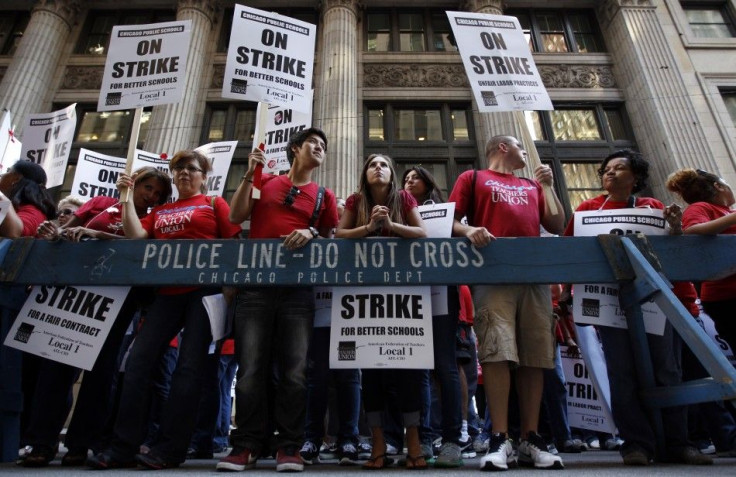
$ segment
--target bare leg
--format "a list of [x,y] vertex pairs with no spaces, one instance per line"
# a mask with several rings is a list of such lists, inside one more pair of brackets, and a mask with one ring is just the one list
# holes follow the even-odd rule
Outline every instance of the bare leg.
[[488,404],[490,415],[492,422],[492,432],[506,434],[508,433],[508,400],[510,388],[510,371],[508,362],[504,361],[503,362],[483,363],[482,367],[484,382],[484,388]]
[[517,391],[519,398],[519,403],[521,426],[521,435],[522,439],[526,437],[529,432],[537,432],[541,402],[543,390],[543,373],[541,368],[519,367],[516,371],[516,379]]

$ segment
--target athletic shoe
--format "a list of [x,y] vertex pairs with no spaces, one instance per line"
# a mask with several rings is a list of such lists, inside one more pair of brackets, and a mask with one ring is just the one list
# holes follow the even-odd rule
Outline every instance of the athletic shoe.
[[332,460],[337,458],[337,443],[331,443],[323,442],[321,446],[319,451],[319,455],[321,460]]
[[114,455],[109,451],[104,451],[87,458],[86,465],[96,470],[104,470],[136,467],[136,462],[132,459],[121,459]]
[[239,447],[234,447],[228,456],[221,459],[216,466],[216,470],[221,471],[242,471],[247,469],[251,469],[255,467],[258,456],[253,453],[250,449]]
[[458,443],[460,450],[462,458],[475,458],[477,455],[473,445],[473,441],[467,433],[464,438],[461,433],[461,438]]
[[504,434],[496,433],[492,433],[489,440],[489,448],[487,454],[480,459],[480,470],[506,470],[510,467],[516,467],[516,461],[511,440]]
[[295,445],[288,445],[278,449],[276,456],[276,468],[277,472],[300,472],[304,470],[304,465]]
[[473,449],[478,453],[484,453],[488,451],[489,445],[489,438],[484,434],[478,434],[473,441]]
[[568,439],[563,442],[559,443],[556,447],[560,452],[565,453],[579,453],[583,451],[583,442],[579,439]]
[[585,443],[584,450],[600,450],[601,448],[599,439],[597,437],[593,437],[588,439]]
[[300,451],[300,456],[304,464],[311,465],[320,462],[320,452],[315,443],[308,440],[304,442],[304,443]]
[[605,449],[608,450],[620,450],[624,442],[620,437],[616,436],[614,437],[608,438],[605,442]]
[[345,442],[339,446],[337,453],[339,461],[338,460],[338,465],[353,465],[357,464],[358,456],[358,452],[356,446],[351,442]]
[[454,468],[463,466],[463,461],[461,455],[461,449],[459,445],[452,442],[447,442],[442,444],[438,455],[434,463],[434,466],[440,468]]
[[443,441],[441,437],[437,437],[432,443],[432,445],[433,455],[438,456],[443,443]]
[[135,459],[139,465],[148,469],[153,470],[161,470],[166,469],[175,468],[179,467],[179,463],[167,461],[153,452],[150,452],[146,454],[137,454]]
[[357,447],[359,460],[366,460],[370,458],[372,450],[372,445],[368,442],[359,442]]
[[395,456],[399,454],[399,451],[397,447],[389,443],[386,443],[386,450],[385,454],[388,456]]
[[624,465],[635,466],[648,466],[651,460],[645,452],[637,449],[634,449],[629,451],[622,455]]
[[711,455],[716,453],[716,449],[714,445],[710,439],[705,439],[707,440],[702,440],[697,442],[697,447],[701,454]]
[[712,465],[713,461],[710,456],[702,454],[694,446],[685,446],[685,447],[669,452],[665,459],[669,462],[678,463],[689,465]]
[[519,446],[518,453],[518,461],[520,466],[532,467],[546,469],[565,469],[561,458],[547,451],[547,445],[541,436],[534,432],[529,432],[526,439],[522,440]]

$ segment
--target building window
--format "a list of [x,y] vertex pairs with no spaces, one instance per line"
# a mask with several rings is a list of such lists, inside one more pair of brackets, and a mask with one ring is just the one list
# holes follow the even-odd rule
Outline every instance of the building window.
[[731,119],[733,127],[736,127],[736,89],[732,90],[722,90],[721,95]]
[[693,34],[699,38],[730,38],[736,36],[736,29],[734,26],[733,18],[729,11],[727,2],[722,1],[718,2],[682,2],[682,6]]
[[30,18],[30,13],[26,11],[4,11],[0,13],[0,54],[5,55],[13,55],[15,52],[26,28]]
[[224,196],[228,201],[237,188],[248,166],[248,153],[252,151],[256,121],[256,103],[243,103],[239,102],[235,104],[212,104],[208,105],[202,130],[201,144],[212,142],[238,140],[238,144],[236,148],[226,182]]
[[432,173],[446,198],[459,173],[474,168],[477,162],[477,147],[473,135],[471,104],[414,104],[390,103],[388,104],[365,104],[365,157],[374,153],[386,154],[396,161],[397,174],[401,175],[408,168],[415,165],[422,165]]
[[527,39],[531,51],[547,53],[581,53],[604,52],[605,48],[595,17],[592,12],[586,11],[542,10],[529,9],[525,10],[509,10],[507,14],[517,17]]
[[177,13],[173,10],[99,10],[89,12],[84,29],[76,48],[75,53],[79,54],[100,55],[106,55],[112,30],[115,25],[130,25],[156,23],[174,21]]
[[583,201],[601,194],[602,190],[597,172],[598,167],[602,159],[612,152],[626,148],[636,148],[623,105],[617,104],[555,104],[555,111],[531,112],[532,135],[541,160],[552,167],[556,177],[555,184],[560,199],[569,215]]
[[[312,24],[318,25],[319,17],[318,11],[313,8],[268,8],[268,10],[276,13]],[[234,8],[225,8],[223,15],[223,23],[218,41],[217,52],[227,52],[229,45],[234,13]],[[237,2],[241,4],[246,2]]]
[[457,51],[451,32],[450,25],[444,10],[432,9],[413,10],[403,9],[369,11],[366,15],[366,51],[375,52],[403,51],[410,52],[439,51]]
[[[79,143],[89,144],[110,143],[120,143],[130,136],[131,128],[133,119],[133,115],[130,110],[103,112],[88,110],[82,112],[79,126],[75,140]],[[141,118],[141,122],[139,132],[139,138],[145,138],[148,132],[148,127],[150,126],[151,110],[143,111]]]

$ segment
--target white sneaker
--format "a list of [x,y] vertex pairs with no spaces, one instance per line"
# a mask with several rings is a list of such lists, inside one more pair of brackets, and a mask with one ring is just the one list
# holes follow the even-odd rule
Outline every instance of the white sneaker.
[[503,434],[491,434],[489,442],[489,449],[486,455],[480,458],[480,469],[489,471],[496,470],[506,470],[510,467],[516,467],[516,461],[511,440]]
[[520,466],[532,467],[546,469],[565,469],[561,458],[547,451],[547,446],[542,437],[535,433],[530,432],[526,439],[522,440],[519,446],[518,453],[518,462]]

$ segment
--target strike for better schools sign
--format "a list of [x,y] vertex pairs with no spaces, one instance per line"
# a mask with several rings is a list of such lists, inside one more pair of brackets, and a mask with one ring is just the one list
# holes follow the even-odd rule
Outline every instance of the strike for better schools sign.
[[222,97],[228,98],[269,103],[290,107],[298,111],[311,112],[311,96],[316,30],[315,25],[281,15],[235,4],[233,21],[223,84]]
[[465,12],[456,12],[446,11],[480,112],[539,110],[553,110],[552,104],[535,64],[522,28],[515,17]]
[[183,93],[189,45],[191,37],[191,20],[141,25],[125,25],[113,27],[98,103],[97,111],[109,111],[176,103],[180,101]]
[[330,368],[394,368],[429,369],[434,368],[431,299],[429,287],[334,287],[332,293],[332,310],[330,346]]

